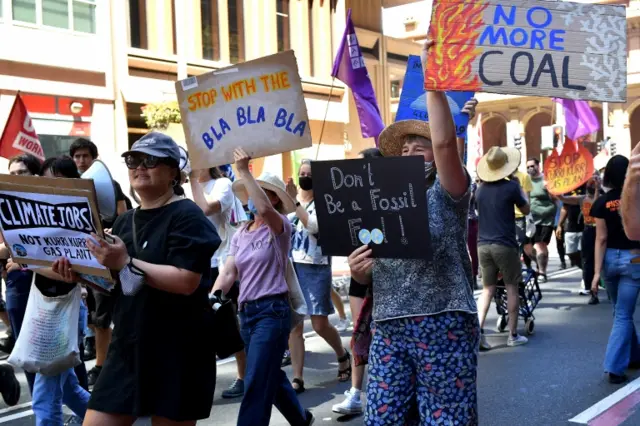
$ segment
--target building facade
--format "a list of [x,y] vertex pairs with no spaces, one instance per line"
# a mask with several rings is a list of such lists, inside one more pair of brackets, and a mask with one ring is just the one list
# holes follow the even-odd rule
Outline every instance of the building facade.
[[[486,152],[492,146],[520,146],[524,158],[546,158],[547,152],[541,150],[541,127],[555,124],[564,125],[564,115],[561,107],[548,98],[499,95],[484,93],[480,93],[476,96],[479,101],[478,110],[478,118],[474,119],[468,128],[468,168],[474,169],[478,152]],[[613,0],[593,1],[585,0],[590,3],[623,4],[627,6],[628,74],[627,103],[589,102],[600,122],[600,131],[590,137],[591,141],[584,144],[592,153],[596,153],[598,142],[609,138],[608,151],[628,156],[633,148],[640,140],[640,0]],[[401,39],[423,41],[428,31],[431,5],[431,1],[418,1],[398,7],[386,10],[384,20],[386,35]],[[391,82],[392,87],[402,87],[402,79]],[[482,147],[479,146],[479,126],[482,126]]]
[[[344,30],[346,11],[350,7],[363,53],[386,123],[393,118],[393,90],[388,81],[403,75],[407,54],[418,52],[415,41],[390,39],[382,35],[383,1],[355,0],[0,0],[0,89],[0,130],[4,125],[16,93],[20,92],[32,117],[47,157],[66,153],[75,137],[87,137],[98,145],[101,156],[120,180],[125,180],[125,170],[119,155],[148,130],[140,111],[147,104],[176,100],[174,81],[289,49],[295,50],[303,86],[314,147],[304,152],[278,155],[256,160],[253,171],[271,170],[285,177],[291,174],[293,157],[342,158],[355,156],[360,150],[373,145],[373,140],[362,139],[353,99],[344,84],[330,77],[333,60]],[[392,6],[408,2],[401,0],[388,0]]]

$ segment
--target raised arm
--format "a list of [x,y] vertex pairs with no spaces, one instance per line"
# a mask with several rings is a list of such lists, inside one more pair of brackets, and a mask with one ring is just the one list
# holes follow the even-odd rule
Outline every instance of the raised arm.
[[239,173],[239,177],[244,180],[245,186],[250,199],[253,201],[258,213],[273,233],[275,235],[281,235],[284,229],[283,218],[278,211],[274,208],[266,194],[258,184],[249,169],[250,156],[241,148],[234,150],[234,159]]
[[640,143],[637,143],[632,152],[623,189],[621,200],[622,204],[622,219],[625,233],[630,240],[640,240]]

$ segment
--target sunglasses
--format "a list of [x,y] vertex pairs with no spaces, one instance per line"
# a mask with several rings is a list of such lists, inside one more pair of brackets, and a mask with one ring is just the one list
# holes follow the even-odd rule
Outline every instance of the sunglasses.
[[161,164],[168,164],[167,159],[154,156],[150,155],[127,155],[125,158],[125,163],[128,169],[137,169],[141,165],[147,169],[151,169],[156,167]]

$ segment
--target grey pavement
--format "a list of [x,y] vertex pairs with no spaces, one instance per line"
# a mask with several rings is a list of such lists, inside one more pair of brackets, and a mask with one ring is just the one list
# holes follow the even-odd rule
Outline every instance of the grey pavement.
[[[478,388],[480,424],[490,426],[512,426],[569,425],[568,420],[609,395],[624,385],[615,386],[608,383],[602,369],[602,360],[612,321],[612,307],[601,292],[601,305],[591,306],[586,304],[588,298],[577,294],[580,281],[580,270],[559,271],[557,256],[551,255],[550,281],[542,285],[543,299],[535,311],[536,328],[527,345],[515,348],[506,348],[507,333],[494,332],[497,316],[493,305],[484,328],[493,350],[479,354]],[[362,425],[362,417],[345,418],[331,412],[331,406],[343,400],[343,393],[351,385],[336,381],[337,365],[335,355],[324,341],[313,333],[308,320],[305,326],[307,351],[305,373],[306,392],[300,396],[302,405],[311,409],[316,417],[316,424],[335,424]],[[216,395],[210,418],[198,423],[204,425],[234,425],[241,399],[223,400],[220,395],[235,377],[235,362],[219,362]],[[17,426],[33,424],[24,376],[19,374],[23,387],[21,407],[17,409],[6,408],[0,404],[0,423]],[[271,424],[275,426],[286,425],[286,422],[274,407]],[[622,425],[627,426],[640,424],[640,413],[635,413]],[[349,344],[350,334],[342,333],[345,346]],[[143,419],[136,424],[146,425],[151,423]],[[284,369],[291,378],[291,366]],[[521,320],[520,327],[522,333],[523,325]]]

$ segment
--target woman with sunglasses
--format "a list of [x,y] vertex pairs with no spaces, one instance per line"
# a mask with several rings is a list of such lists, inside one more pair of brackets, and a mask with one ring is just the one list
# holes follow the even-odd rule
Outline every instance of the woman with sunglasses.
[[[178,145],[169,137],[152,131],[135,143],[130,151],[123,154],[129,171],[130,184],[140,198],[140,207],[118,217],[112,230],[113,240],[108,241],[95,235],[87,240],[87,247],[98,261],[119,275],[122,294],[118,294],[115,308],[113,337],[103,369],[93,390],[83,425],[93,426],[132,425],[138,417],[151,417],[153,425],[195,425],[197,420],[209,417],[215,385],[215,353],[214,342],[201,336],[212,334],[211,311],[206,290],[211,258],[221,242],[214,227],[195,203],[181,197],[179,162],[180,156]],[[58,272],[69,279],[73,275],[68,260],[64,259],[57,263]],[[166,344],[166,335],[172,336],[171,346]]]

